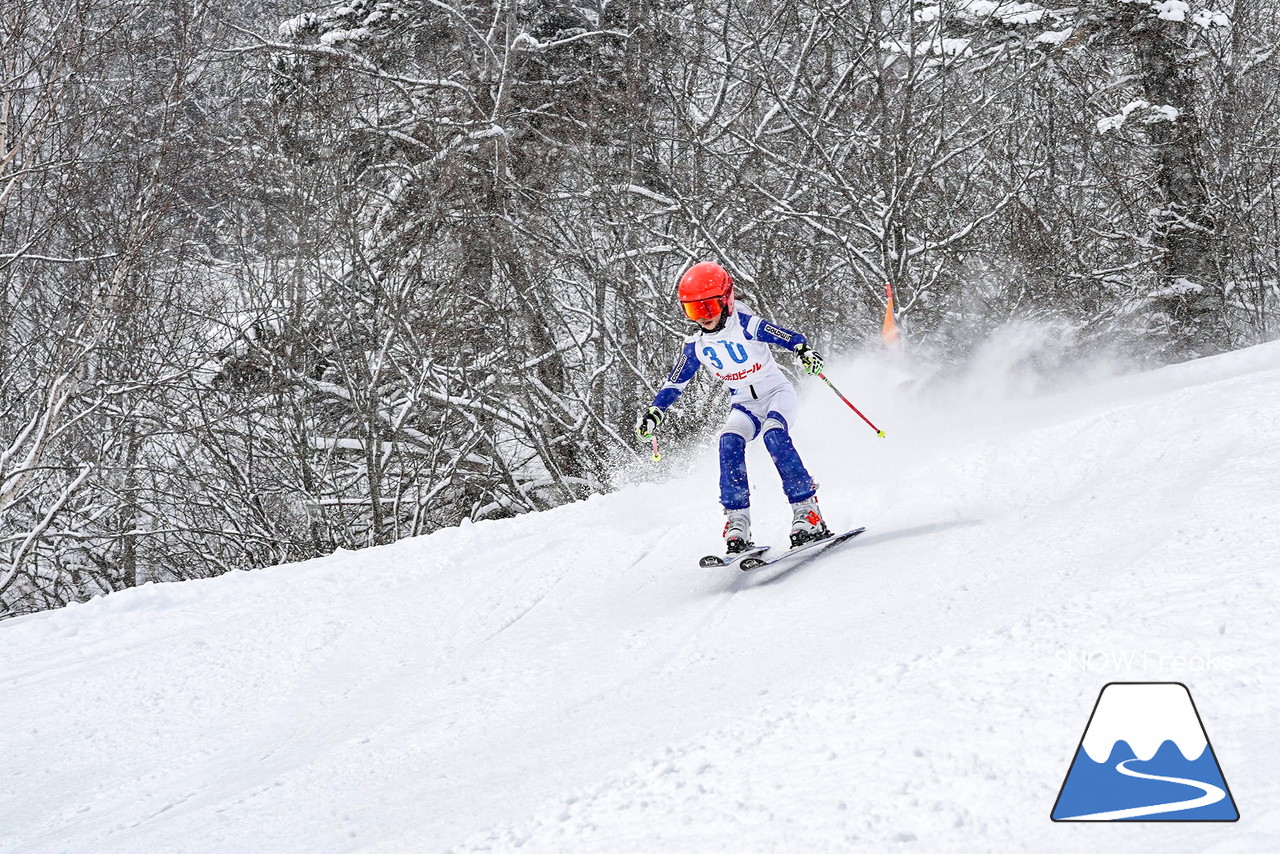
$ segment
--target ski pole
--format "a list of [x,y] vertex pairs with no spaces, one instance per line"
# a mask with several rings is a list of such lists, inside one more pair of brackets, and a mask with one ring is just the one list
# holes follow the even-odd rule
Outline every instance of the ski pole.
[[652,460],[656,462],[660,461],[661,457],[658,446],[656,435],[651,435],[652,447]]
[[878,428],[842,394],[828,378],[822,373],[818,373],[818,377],[824,381],[839,398],[876,432],[879,437],[883,438],[887,435]]

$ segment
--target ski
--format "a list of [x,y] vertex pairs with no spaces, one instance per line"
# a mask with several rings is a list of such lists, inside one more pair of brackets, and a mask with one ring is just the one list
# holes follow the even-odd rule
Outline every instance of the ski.
[[819,540],[813,541],[791,549],[771,559],[765,559],[756,554],[736,562],[740,569],[746,571],[793,562],[802,562],[816,557],[821,553],[845,542],[866,531],[864,526]]
[[706,555],[699,560],[699,566],[705,568],[721,568],[737,566],[747,558],[757,558],[762,554],[770,549],[770,546],[764,545],[762,546],[752,546],[741,552],[723,555]]

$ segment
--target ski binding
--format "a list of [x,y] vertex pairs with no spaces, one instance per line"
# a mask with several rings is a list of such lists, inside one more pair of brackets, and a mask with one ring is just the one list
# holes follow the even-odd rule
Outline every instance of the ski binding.
[[767,545],[750,546],[741,552],[723,555],[706,555],[699,560],[699,566],[705,568],[721,568],[737,566],[749,559],[759,559],[759,556],[771,548]]

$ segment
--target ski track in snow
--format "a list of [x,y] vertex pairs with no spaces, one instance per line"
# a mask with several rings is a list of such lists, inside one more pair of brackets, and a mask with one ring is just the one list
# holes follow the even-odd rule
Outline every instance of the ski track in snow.
[[[199,582],[148,586],[0,626],[0,852],[96,851],[663,852],[1097,850],[1091,825],[1054,824],[1048,817],[1100,687],[1108,681],[1184,681],[1191,689],[1242,816],[1238,824],[1117,824],[1105,844],[1116,851],[1268,852],[1280,846],[1275,650],[1280,647],[1280,369],[1280,344],[1262,347],[1032,398],[1002,397],[980,382],[915,392],[894,386],[884,363],[852,363],[837,373],[890,438],[863,430],[825,389],[805,390],[796,442],[819,481],[829,522],[869,528],[853,542],[777,577],[697,568],[696,559],[719,544],[713,453],[683,471],[645,467],[674,477],[532,516],[464,526],[382,548]],[[788,513],[766,453],[754,442],[749,451],[757,539],[784,538]]]

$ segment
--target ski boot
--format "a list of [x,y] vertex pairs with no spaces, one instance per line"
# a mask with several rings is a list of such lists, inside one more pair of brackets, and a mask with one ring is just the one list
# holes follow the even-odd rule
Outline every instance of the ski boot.
[[821,516],[816,495],[806,499],[792,504],[793,516],[790,538],[792,548],[831,536],[830,532]]
[[723,534],[726,554],[734,554],[739,553],[753,546],[750,530],[750,517],[749,508],[734,510],[725,510],[726,522]]

